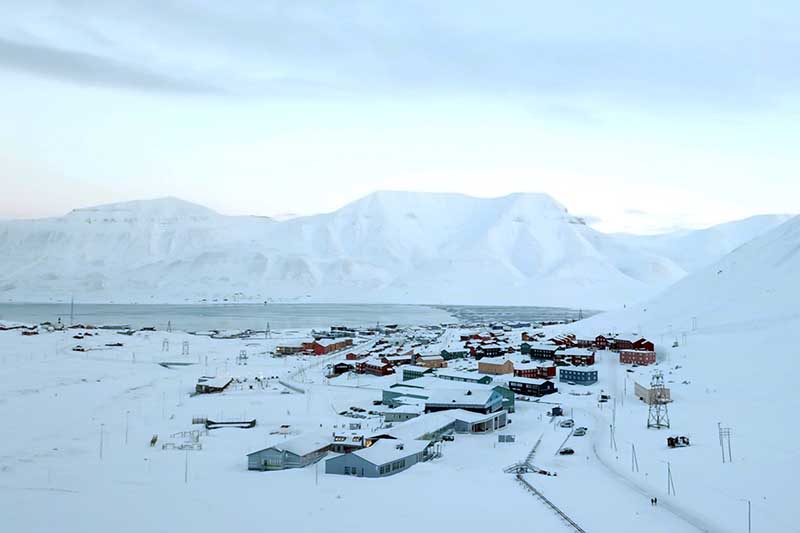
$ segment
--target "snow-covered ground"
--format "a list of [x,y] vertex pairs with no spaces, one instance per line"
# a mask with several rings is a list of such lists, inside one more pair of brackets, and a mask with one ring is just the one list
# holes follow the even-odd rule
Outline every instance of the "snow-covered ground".
[[[616,397],[627,388],[624,405],[617,403],[616,441],[622,468],[630,469],[631,443],[636,445],[642,475],[647,472],[647,483],[666,492],[666,462],[670,461],[678,496],[668,498],[720,530],[745,531],[748,499],[752,507],[754,531],[797,531],[794,488],[800,467],[800,456],[796,444],[798,432],[794,417],[800,407],[800,401],[793,391],[796,386],[797,362],[796,332],[800,330],[800,217],[795,218],[735,250],[718,262],[686,278],[650,302],[625,311],[598,315],[566,328],[581,336],[610,332],[638,332],[656,341],[660,357],[659,368],[665,372],[674,402],[669,406],[672,429],[663,431],[645,430],[646,410],[642,403],[631,399],[632,379],[648,382],[650,371],[641,367],[633,375],[612,364],[605,372],[605,383]],[[733,463],[722,464],[718,425],[732,428],[731,447]],[[669,450],[664,445],[666,435],[689,435],[693,445],[687,449]]]
[[[377,526],[386,531],[490,531],[519,527],[520,522],[548,532],[570,528],[502,469],[525,458],[539,437],[543,438],[532,463],[558,476],[526,475],[530,482],[587,531],[746,531],[749,501],[755,531],[800,531],[795,518],[795,478],[800,466],[794,415],[800,406],[794,391],[796,362],[795,332],[799,330],[800,218],[795,218],[735,250],[717,263],[692,274],[647,304],[548,330],[553,333],[571,331],[582,337],[615,331],[640,333],[657,342],[658,364],[672,392],[669,430],[646,429],[647,406],[633,396],[633,382],[647,383],[654,368],[623,368],[612,352],[598,351],[599,383],[588,387],[559,383],[559,393],[537,402],[518,401],[511,425],[501,432],[517,435],[515,444],[498,444],[496,434],[459,436],[445,444],[443,457],[381,480],[324,475],[322,465],[284,472],[247,472],[245,455],[282,437],[269,434],[288,423],[292,432],[328,431],[355,420],[338,414],[353,405],[368,406],[395,377],[326,380],[326,365],[344,356],[276,359],[267,354],[282,339],[215,339],[181,333],[141,332],[129,337],[107,331],[76,341],[71,330],[24,337],[18,330],[0,331],[0,414],[7,430],[0,441],[0,515],[7,531],[164,531],[262,527],[317,531],[349,531]],[[202,451],[161,450],[162,442],[183,442],[171,434],[194,429],[191,418],[257,418],[257,428],[216,430],[201,438]],[[544,416],[552,401],[560,403],[589,434],[565,441],[576,453],[570,457],[554,454],[570,434]],[[189,396],[197,376],[227,374],[248,378],[247,384],[218,395]],[[722,463],[718,425],[732,428],[731,462]],[[291,392],[274,378],[250,390],[254,377],[277,377],[306,391]],[[688,435],[691,447],[669,450],[667,436]],[[672,472],[676,495],[667,495],[667,468]],[[246,367],[235,363],[241,349],[250,355]],[[70,350],[76,344],[103,349],[80,353]],[[195,363],[165,369],[159,361]],[[190,355],[180,356],[183,340],[190,341]],[[612,395],[609,403],[597,402],[600,391]],[[457,332],[449,331],[439,342],[450,343]],[[156,448],[149,445],[153,434],[160,435]],[[639,469],[631,464],[634,446]],[[115,341],[125,346],[104,349]]]
[[[600,462],[591,447],[604,445],[593,417],[602,416],[589,397],[574,397],[576,407],[584,404],[588,414],[574,413],[578,424],[590,426],[590,436],[569,439],[577,455],[567,457],[553,455],[569,432],[549,423],[547,404],[519,402],[511,426],[502,432],[516,434],[516,444],[497,444],[496,435],[457,435],[455,442],[445,444],[443,457],[388,478],[374,480],[324,474],[323,464],[297,470],[264,473],[246,471],[246,455],[279,438],[268,434],[287,422],[293,432],[312,431],[354,421],[336,414],[354,404],[364,405],[380,397],[380,391],[369,386],[369,376],[359,387],[328,385],[322,375],[326,364],[342,356],[314,359],[276,359],[263,354],[280,340],[219,340],[166,332],[140,333],[128,338],[108,331],[80,341],[86,347],[121,341],[124,347],[80,353],[71,351],[74,331],[24,337],[17,331],[0,332],[2,351],[0,413],[8,429],[0,443],[0,511],[7,532],[62,531],[165,531],[265,527],[307,531],[350,531],[380,524],[387,531],[458,529],[464,531],[483,531],[529,523],[547,531],[568,530],[556,515],[521,487],[503,468],[523,459],[540,436],[544,437],[534,462],[539,467],[559,472],[557,478],[528,474],[528,480],[589,531],[627,531],[650,524],[653,531],[693,531],[691,525],[662,507],[650,507],[648,494],[626,484]],[[298,381],[307,394],[290,394],[275,380],[265,389],[236,388],[222,394],[188,397],[198,375],[226,372],[235,376],[277,376]],[[161,449],[162,442],[184,442],[169,435],[199,427],[190,425],[193,416],[258,419],[257,428],[216,430],[200,438],[204,449],[187,452]],[[192,362],[193,366],[165,368],[155,363],[166,360]],[[241,349],[249,351],[249,365],[237,366],[234,360]],[[184,338],[190,341],[190,356],[180,356]],[[152,434],[159,434],[157,447],[149,447]],[[164,338],[169,339],[171,351],[162,352]],[[564,394],[557,399],[572,403],[573,397]]]

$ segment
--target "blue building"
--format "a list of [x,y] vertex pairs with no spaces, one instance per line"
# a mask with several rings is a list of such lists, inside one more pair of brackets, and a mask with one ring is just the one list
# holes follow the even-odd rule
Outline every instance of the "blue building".
[[415,464],[428,459],[431,446],[430,441],[422,440],[412,440],[404,442],[393,439],[381,439],[366,448],[349,453],[335,456],[325,460],[325,473],[333,474],[375,478],[393,475],[409,468]]
[[598,371],[590,367],[559,367],[559,381],[564,382],[573,383],[583,385],[588,385],[596,383],[598,380]]

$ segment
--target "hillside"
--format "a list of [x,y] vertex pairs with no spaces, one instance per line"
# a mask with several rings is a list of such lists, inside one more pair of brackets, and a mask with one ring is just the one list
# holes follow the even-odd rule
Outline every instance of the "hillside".
[[[621,451],[636,445],[642,472],[663,472],[664,463],[670,460],[679,497],[669,500],[727,531],[741,530],[746,518],[746,500],[751,500],[754,526],[766,531],[797,531],[792,496],[786,488],[794,485],[794,473],[800,470],[800,460],[794,444],[798,434],[792,419],[800,404],[794,395],[797,352],[794,332],[800,330],[800,280],[800,217],[796,217],[741,246],[713,264],[690,275],[651,300],[632,309],[601,314],[568,327],[582,336],[608,332],[638,332],[656,341],[659,354],[658,368],[664,373],[674,401],[669,407],[672,425],[668,433],[644,429],[648,408],[631,396],[632,381],[648,382],[652,369],[640,367],[629,373],[607,360],[605,383],[617,395],[623,394],[623,382],[629,396],[616,414],[618,424],[616,438]],[[717,426],[732,427],[732,462],[722,464]],[[689,435],[694,445],[678,452],[664,447],[665,435]],[[652,491],[664,486],[661,473]]]
[[[369,195],[331,213],[278,220],[262,217],[230,217],[174,198],[113,204],[75,210],[61,218],[0,222],[0,300],[64,301],[73,296],[82,301],[173,302],[209,300],[421,303],[551,305],[608,309],[644,300],[686,275],[688,267],[707,263],[779,221],[778,217],[766,218],[742,231],[733,226],[717,239],[713,229],[670,236],[643,237],[604,234],[590,228],[545,194],[515,194],[499,198],[481,199],[455,194],[380,192]],[[691,254],[693,262],[681,261],[681,254]]]

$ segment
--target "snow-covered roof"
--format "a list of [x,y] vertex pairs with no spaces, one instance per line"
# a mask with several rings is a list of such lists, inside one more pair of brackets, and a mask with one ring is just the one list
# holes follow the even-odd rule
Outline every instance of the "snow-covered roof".
[[514,362],[510,357],[500,356],[501,357],[488,358],[484,358],[478,361],[478,364],[485,364],[500,365],[504,364],[509,361]]
[[434,370],[432,368],[423,366],[415,365],[404,365],[397,368],[400,368],[398,369],[426,373],[431,372]]
[[481,406],[487,404],[494,391],[490,388],[484,389],[453,390],[455,389],[437,390],[431,391],[427,404],[447,405],[451,404],[462,405],[474,405]]
[[549,381],[550,380],[521,377],[509,377],[508,380],[509,383],[515,382],[518,383],[529,384],[533,385],[540,386]]
[[326,447],[330,445],[330,439],[325,438],[315,433],[306,433],[296,437],[276,442],[272,445],[247,455],[252,455],[266,449],[272,448],[292,453],[299,456],[304,456]]
[[444,411],[442,413],[450,417],[454,420],[470,423],[478,423],[490,420],[498,416],[506,411],[499,411],[487,414],[478,413],[461,409],[455,409]]
[[382,414],[402,413],[405,414],[421,414],[424,410],[424,404],[422,403],[409,402],[394,408],[388,409],[382,412]]
[[209,387],[218,388],[223,388],[229,384],[234,378],[227,376],[221,376],[219,377],[214,377],[202,378],[198,379],[198,384]]
[[449,377],[463,379],[475,380],[484,379],[486,376],[482,374],[474,372],[468,372],[456,370],[446,369],[438,369],[436,375],[442,377]]
[[534,342],[529,342],[530,349],[535,350],[557,351],[560,347],[556,345]]
[[323,346],[327,347],[331,345],[341,341],[337,339],[318,339],[313,342],[315,342],[321,346]]
[[583,367],[571,366],[569,367],[560,367],[560,371],[572,371],[584,373],[597,372],[596,368],[590,367]]
[[426,435],[441,430],[451,424],[453,419],[442,412],[437,412],[433,413],[428,413],[399,424],[379,434],[388,434],[396,439],[408,441],[422,438]]
[[430,445],[430,441],[424,440],[411,440],[405,441],[385,439],[381,439],[370,446],[362,449],[350,452],[375,465],[383,465],[423,451]]
[[[420,394],[420,389],[424,390],[428,395],[431,391],[440,390],[480,390],[482,389],[491,390],[494,386],[490,384],[486,384],[449,380],[439,378],[435,377],[430,374],[423,375],[423,377],[400,383],[396,385],[411,385],[417,391],[413,394]],[[477,374],[479,377],[483,374]]]
[[569,348],[562,351],[561,354],[567,356],[581,356],[588,357],[596,353],[592,350],[581,348]]

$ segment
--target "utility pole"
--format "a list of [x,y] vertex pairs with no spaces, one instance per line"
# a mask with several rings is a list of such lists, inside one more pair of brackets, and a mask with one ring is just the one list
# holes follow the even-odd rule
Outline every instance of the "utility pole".
[[726,463],[725,454],[725,442],[727,439],[728,457],[727,462],[731,462],[732,462],[731,447],[731,434],[732,428],[728,427],[721,427],[721,423],[718,423],[719,439],[721,450],[723,463]]
[[184,480],[185,484],[188,484],[188,470],[189,460],[188,462],[189,456],[189,451],[188,448],[185,452],[185,469]]
[[635,449],[635,446],[632,442],[631,447],[631,462],[632,472],[639,472],[639,468],[638,461]]
[[671,466],[669,462],[667,462],[667,476],[668,492],[667,490],[668,495],[670,494],[674,496],[676,495],[675,490],[675,488],[673,478],[671,472]]
[[103,445],[104,429],[104,425],[105,424],[101,423],[100,428],[100,432],[99,453],[99,458],[102,462],[103,458]]
[[125,443],[126,447],[128,445],[129,427],[129,417],[130,411],[128,410],[126,411],[125,426]]
[[751,533],[751,500],[749,499],[747,500],[748,508],[748,533]]

